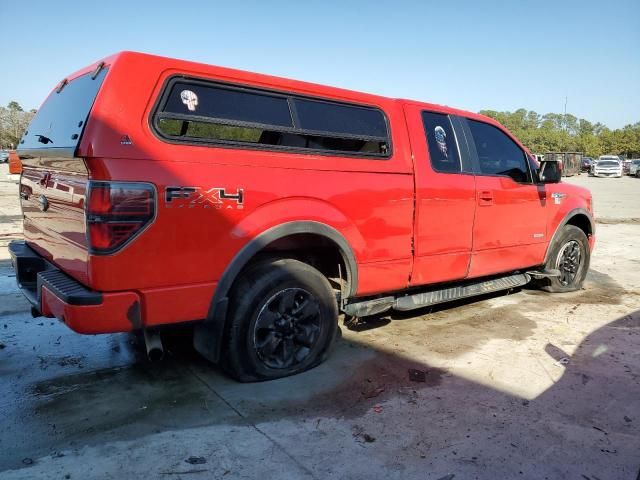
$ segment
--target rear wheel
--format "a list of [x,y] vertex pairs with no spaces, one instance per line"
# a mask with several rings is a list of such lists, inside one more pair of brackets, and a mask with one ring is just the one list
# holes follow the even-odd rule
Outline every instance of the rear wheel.
[[586,276],[589,266],[590,258],[590,251],[587,237],[583,230],[573,225],[564,225],[560,234],[553,242],[550,248],[548,263],[545,266],[545,270],[559,270],[560,276],[547,278],[542,288],[547,291],[552,292],[568,292],[579,290],[582,286]]
[[327,279],[316,269],[302,262],[291,259],[280,259],[263,261],[247,269],[233,287],[230,299],[230,314],[224,342],[222,366],[229,375],[241,381],[253,381],[273,379],[296,374],[314,367],[326,358],[336,335],[338,310],[335,295]]

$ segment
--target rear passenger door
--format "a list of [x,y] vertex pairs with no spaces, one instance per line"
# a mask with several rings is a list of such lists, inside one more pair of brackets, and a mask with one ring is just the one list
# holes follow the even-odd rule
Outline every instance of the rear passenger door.
[[416,193],[414,247],[414,262],[410,284],[413,286],[462,279],[467,275],[472,249],[472,231],[476,207],[475,196],[475,183],[466,140],[460,128],[460,121],[457,117],[440,112],[427,110],[421,105],[407,104],[405,108],[411,142],[415,174]]
[[469,276],[474,277],[504,272],[541,264],[543,260],[547,241],[546,223],[547,213],[546,187],[535,183],[526,152],[503,130],[491,124],[471,119],[462,119],[469,144],[476,174],[477,204],[473,234],[473,252]]

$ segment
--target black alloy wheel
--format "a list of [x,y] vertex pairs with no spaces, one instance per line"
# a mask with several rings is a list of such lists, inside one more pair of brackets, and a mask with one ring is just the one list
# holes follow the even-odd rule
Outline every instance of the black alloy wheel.
[[582,256],[581,245],[575,240],[570,240],[569,242],[565,243],[558,254],[556,262],[556,267],[560,272],[559,282],[564,286],[570,285],[574,282],[581,264]]
[[321,318],[319,301],[309,292],[301,288],[288,288],[278,292],[267,300],[258,314],[254,329],[253,344],[258,357],[267,367],[275,369],[290,368],[303,362],[309,355],[318,340],[321,327]]
[[336,294],[326,277],[318,270],[301,261],[288,258],[262,260],[246,268],[234,285],[229,296],[229,312],[223,339],[221,365],[229,375],[241,381],[256,381],[274,379],[296,374],[312,368],[327,358],[338,331],[338,308]]
[[549,248],[547,263],[544,266],[544,270],[558,270],[561,275],[543,279],[537,282],[538,286],[547,291],[557,293],[575,291],[581,289],[587,274],[590,262],[590,251],[588,238],[584,231],[575,225],[565,225],[554,237]]

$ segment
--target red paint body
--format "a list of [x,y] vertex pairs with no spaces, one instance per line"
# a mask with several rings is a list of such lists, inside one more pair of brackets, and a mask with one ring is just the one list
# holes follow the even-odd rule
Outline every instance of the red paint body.
[[[42,296],[42,313],[63,319],[74,330],[84,333],[126,331],[135,327],[126,316],[132,302],[140,301],[142,327],[206,319],[217,284],[225,270],[245,244],[270,228],[287,222],[314,221],[332,227],[344,237],[354,253],[358,268],[357,296],[366,296],[440,282],[454,281],[542,265],[551,237],[568,212],[579,207],[591,212],[590,192],[567,184],[521,185],[506,177],[436,173],[431,167],[420,113],[423,109],[475,119],[505,129],[487,117],[436,105],[393,99],[251,73],[125,51],[104,60],[108,70],[92,108],[76,154],[79,159],[52,162],[36,158],[25,160],[21,187],[29,190],[32,200],[24,200],[26,241],[35,251],[88,288],[104,293],[102,306],[69,306],[48,291]],[[172,144],[158,138],[149,127],[150,115],[166,79],[177,74],[378,107],[387,115],[393,148],[390,158],[382,160],[353,157]],[[155,221],[123,249],[109,256],[88,253],[85,222],[86,180],[149,182],[158,192]],[[187,186],[242,188],[245,193],[244,209],[211,209],[167,208],[162,197],[167,186]],[[45,193],[51,205],[42,213],[33,201]],[[554,191],[568,194],[560,205],[550,200]],[[69,77],[69,81],[96,68],[93,64]],[[132,144],[120,142],[126,134]]]

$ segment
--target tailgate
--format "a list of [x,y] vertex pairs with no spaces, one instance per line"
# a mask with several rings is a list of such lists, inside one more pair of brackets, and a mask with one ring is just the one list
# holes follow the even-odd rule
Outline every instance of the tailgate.
[[21,205],[24,217],[24,236],[27,243],[39,253],[85,285],[88,258],[85,231],[84,201],[88,177],[84,162],[80,159],[75,159],[78,171],[62,170],[47,158],[29,159],[29,164],[24,166],[20,188]]
[[20,196],[24,219],[24,234],[27,244],[61,269],[81,282],[87,284],[87,263],[88,259],[84,205],[89,174],[84,160],[75,155],[92,106],[106,74],[105,68],[79,76],[71,81],[65,80],[51,93],[32,121],[20,143],[18,150],[23,166],[20,189]]

